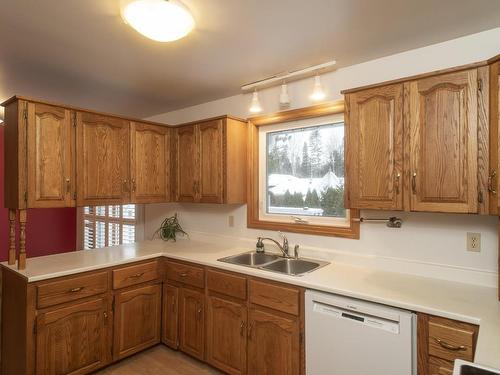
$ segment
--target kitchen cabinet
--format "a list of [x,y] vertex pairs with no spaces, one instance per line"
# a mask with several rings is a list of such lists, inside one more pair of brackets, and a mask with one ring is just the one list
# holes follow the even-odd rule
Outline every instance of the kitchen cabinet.
[[179,329],[178,308],[179,304],[179,288],[165,283],[163,289],[163,310],[162,315],[163,323],[162,342],[166,345],[174,349],[179,348],[179,339],[178,335]]
[[287,317],[257,308],[250,308],[249,312],[248,331],[248,372],[251,374],[265,374],[288,375],[300,374],[300,328],[298,319],[294,317]]
[[179,303],[180,307],[179,319],[180,327],[180,349],[184,352],[203,361],[204,357],[205,335],[205,326],[204,322],[205,316],[205,306],[204,295],[202,292],[187,288],[180,288],[180,299]]
[[352,207],[367,209],[378,209],[399,210],[403,209],[403,189],[402,185],[403,163],[403,84],[395,84],[352,93],[346,96],[348,144],[348,163],[350,176],[349,185],[350,201]]
[[478,112],[484,105],[484,98],[480,90],[486,86],[477,82],[483,71],[482,67],[467,68],[463,67],[444,73],[429,74],[369,87],[344,91],[347,105],[347,154],[346,163],[348,192],[346,201],[349,208],[464,213],[489,213],[484,199],[488,196],[486,184],[488,169],[487,120],[485,115],[478,116]]
[[500,122],[500,55],[491,60],[489,66],[489,104],[490,136],[489,140],[490,158],[490,166],[488,178],[489,204],[490,214],[498,214],[500,211],[500,194],[498,193],[500,188],[500,180],[498,175],[500,172],[500,155],[498,151],[500,143],[500,132],[499,130]]
[[109,319],[105,297],[74,304],[65,307],[55,308],[38,315],[36,321],[36,374],[45,375],[74,374],[82,374],[90,372],[106,364],[109,351],[108,339]]
[[136,203],[149,203],[168,202],[170,198],[170,130],[167,126],[160,126],[135,122],[130,122],[131,149],[130,162],[131,186],[131,202]]
[[113,347],[114,355],[114,360],[118,360],[154,345],[160,342],[161,312],[162,305],[161,300],[162,289],[160,284],[154,284],[150,285],[144,285],[128,290],[121,291],[115,294],[114,313],[114,343]]
[[76,119],[77,131],[76,135],[77,145],[77,206],[112,204],[122,204],[130,202],[129,157],[129,122],[122,119],[85,112],[76,112]]
[[173,161],[174,200],[182,202],[225,203],[246,203],[246,125],[244,121],[225,116],[223,117],[183,125],[175,129],[173,137]]

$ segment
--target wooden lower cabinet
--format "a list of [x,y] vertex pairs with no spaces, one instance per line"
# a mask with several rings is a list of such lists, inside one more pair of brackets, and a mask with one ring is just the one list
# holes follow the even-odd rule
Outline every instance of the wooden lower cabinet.
[[233,375],[246,374],[247,345],[247,305],[243,302],[237,302],[216,296],[209,296],[207,299],[207,362],[227,373]]
[[110,324],[107,309],[107,301],[104,297],[84,302],[76,303],[66,307],[61,307],[42,313],[37,317],[36,328],[36,373],[41,375],[86,374],[106,364],[109,352],[108,331]]
[[205,308],[205,295],[200,291],[182,287],[180,290],[180,299],[179,303],[180,307],[179,313],[180,337],[180,349],[184,352],[192,356],[201,360],[204,360],[205,332],[204,316]]
[[114,327],[113,360],[121,359],[160,342],[161,313],[162,303],[162,293],[161,284],[155,284],[151,285],[145,285],[118,292],[115,296],[114,319]]
[[179,346],[178,328],[179,322],[178,316],[179,296],[179,288],[165,283],[163,289],[163,310],[162,315],[163,321],[162,338],[162,342],[166,345],[176,350]]
[[280,314],[255,308],[249,309],[248,332],[248,374],[285,375],[297,375],[301,373],[300,354],[300,326],[299,319],[294,317],[286,317]]

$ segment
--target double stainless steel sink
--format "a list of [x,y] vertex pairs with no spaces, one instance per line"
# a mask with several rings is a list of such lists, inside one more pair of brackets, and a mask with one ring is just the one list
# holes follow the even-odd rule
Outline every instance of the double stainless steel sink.
[[329,262],[300,258],[287,258],[275,254],[267,253],[247,252],[219,259],[218,261],[260,269],[293,276],[300,276],[306,273],[313,271],[329,264]]

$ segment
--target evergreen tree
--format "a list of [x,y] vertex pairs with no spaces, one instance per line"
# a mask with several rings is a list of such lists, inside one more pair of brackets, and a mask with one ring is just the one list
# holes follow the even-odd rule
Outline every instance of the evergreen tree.
[[282,205],[280,206],[285,207],[291,207],[292,201],[292,195],[288,189],[287,189],[284,195],[283,196]]
[[344,188],[342,187],[333,188],[329,187],[322,195],[321,200],[321,207],[323,210],[323,216],[333,216],[340,217],[345,216],[344,199]]
[[343,148],[342,146],[340,150],[336,149],[333,152],[333,171],[337,177],[343,177],[344,175],[344,153]]
[[304,200],[302,194],[299,192],[295,192],[292,196],[291,205],[292,207],[303,208],[304,206]]
[[279,173],[279,169],[280,163],[278,149],[277,144],[275,143],[270,151],[269,151],[267,159],[267,170],[269,174],[272,174]]
[[306,207],[311,208],[319,208],[321,207],[320,200],[319,196],[316,190],[316,189],[312,190],[308,190],[304,203]]
[[301,169],[300,167],[301,172],[299,177],[303,178],[307,178],[311,177],[311,163],[309,155],[309,148],[307,142],[304,142],[302,156],[302,160]]
[[315,128],[310,135],[309,154],[310,158],[311,170],[311,177],[321,177],[322,147],[319,129]]

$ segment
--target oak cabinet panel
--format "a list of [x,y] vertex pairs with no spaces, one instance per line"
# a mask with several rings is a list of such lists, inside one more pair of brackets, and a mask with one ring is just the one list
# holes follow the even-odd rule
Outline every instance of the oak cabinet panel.
[[77,120],[77,202],[79,206],[91,205],[118,204],[130,202],[129,159],[129,122],[118,118],[103,116],[85,112],[77,112],[76,116]]
[[197,359],[204,360],[205,332],[204,316],[205,312],[204,293],[186,288],[180,288],[180,311],[179,315],[180,323],[180,349],[184,352],[191,355]]
[[174,135],[174,160],[176,164],[175,167],[175,200],[182,202],[194,202],[196,199],[197,190],[195,184],[197,181],[198,168],[197,163],[198,158],[197,154],[196,129],[194,126],[188,126],[184,127],[176,128]]
[[223,188],[222,184],[223,164],[223,124],[221,119],[200,124],[198,127],[199,139],[199,185],[198,198],[200,202],[211,203],[223,203]]
[[350,158],[349,165],[350,178],[349,182],[351,207],[362,209],[384,209],[399,210],[403,209],[402,179],[403,167],[403,84],[398,84],[357,92],[347,95],[346,100],[348,104],[348,154]]
[[246,124],[242,121],[229,118],[225,115],[224,117],[181,126],[175,129],[173,136],[173,149],[172,166],[174,179],[173,196],[175,201],[186,202],[221,203],[246,203]]
[[36,373],[41,375],[86,374],[106,364],[109,352],[108,335],[108,320],[106,308],[106,300],[101,298],[42,313],[37,318],[36,353]]
[[229,374],[246,374],[247,333],[247,309],[246,304],[239,302],[235,302],[214,296],[209,296],[207,310],[207,361],[214,366]]
[[120,292],[115,295],[114,322],[114,361],[123,358],[160,342],[161,312],[162,305],[161,300],[162,292],[160,283],[152,285],[147,285]]
[[73,198],[74,178],[74,166],[72,157],[74,156],[73,137],[73,129],[71,121],[71,110],[38,103],[28,103],[27,133],[28,137],[27,159],[28,163],[28,207],[38,208],[49,207],[66,207],[76,205]]
[[176,350],[179,346],[179,339],[178,335],[179,327],[179,320],[178,316],[179,310],[179,288],[168,284],[164,284],[163,289],[163,326],[162,339],[163,343]]
[[500,170],[500,155],[499,151],[500,139],[500,132],[499,130],[500,122],[500,62],[498,60],[489,65],[489,86],[490,90],[489,95],[489,103],[490,137],[489,141],[490,159],[488,183],[488,187],[490,200],[490,214],[497,214],[500,210],[500,180],[499,176]]
[[405,83],[409,141],[409,175],[411,190],[411,211],[422,211],[477,213],[478,208],[477,181],[477,155],[478,151],[477,134],[477,69],[426,78]]
[[134,203],[149,203],[168,202],[170,198],[170,130],[165,126],[159,126],[132,122],[130,126],[131,144],[131,157],[130,161],[131,177],[131,201]]
[[258,309],[252,308],[249,310],[248,329],[248,374],[289,375],[296,375],[300,374],[300,327],[298,318],[290,317],[286,317]]

